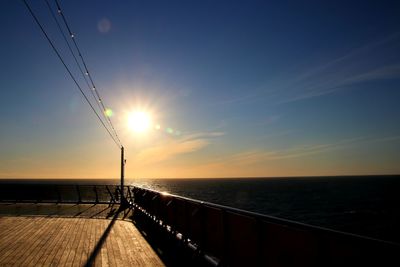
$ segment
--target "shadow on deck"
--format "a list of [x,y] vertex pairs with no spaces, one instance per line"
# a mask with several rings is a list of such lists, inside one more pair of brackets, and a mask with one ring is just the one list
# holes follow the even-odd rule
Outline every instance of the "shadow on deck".
[[109,205],[103,204],[39,204],[17,203],[1,203],[0,208],[0,266],[6,265],[25,266],[56,266],[60,265],[85,266],[165,266],[156,253],[138,231],[130,219],[133,213],[131,209],[120,209],[120,205],[116,204]]
[[[24,266],[70,264],[81,266],[103,265],[122,266],[281,266],[398,266],[400,248],[399,244],[373,239],[232,208],[137,187],[124,187],[125,202],[120,200],[121,192],[119,186],[97,185],[9,185],[0,188],[0,195],[3,201],[0,205],[0,264]],[[35,255],[45,255],[45,262],[41,262]],[[121,209],[120,202],[124,203],[126,208]]]

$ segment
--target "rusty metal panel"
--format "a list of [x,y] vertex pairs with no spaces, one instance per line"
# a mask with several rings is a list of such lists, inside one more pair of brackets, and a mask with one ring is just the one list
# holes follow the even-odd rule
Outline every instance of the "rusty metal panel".
[[323,258],[331,259],[328,266],[350,265],[357,266],[398,266],[399,262],[398,257],[394,258],[393,255],[400,253],[400,251],[394,251],[393,247],[387,244],[374,242],[373,240],[361,239],[350,235],[336,234],[338,235],[323,233],[321,235],[322,250],[321,253]]
[[319,247],[318,238],[310,232],[283,225],[263,221],[261,230],[262,238],[261,243],[262,265],[276,267],[300,266],[298,267],[306,266],[318,266]]
[[157,201],[157,212],[156,214],[157,218],[164,222],[166,222],[167,218],[167,213],[166,206],[169,200],[165,195],[161,194],[159,194]]
[[151,191],[146,191],[145,195],[144,196],[144,207],[146,211],[152,214],[154,214],[155,210],[154,209],[154,204],[153,206],[154,201],[153,200],[156,195],[156,193]]
[[174,198],[167,195],[168,196],[162,196],[162,203],[164,211],[163,212],[163,218],[164,223],[168,225],[173,226],[174,220],[174,213],[173,206]]
[[172,207],[174,215],[173,222],[174,220],[174,227],[177,231],[185,236],[188,232],[188,222],[186,210],[186,201],[182,199],[175,198]]
[[151,192],[146,190],[146,191],[143,192],[142,197],[142,208],[144,208],[147,212],[149,209],[150,202],[151,196]]
[[198,245],[202,245],[204,242],[203,238],[205,222],[201,204],[190,201],[189,200],[186,204],[187,212],[189,221],[188,238],[192,240],[192,242]]
[[143,196],[144,190],[139,188],[135,188],[134,192],[133,190],[135,201],[135,203],[140,206],[144,205],[143,204]]
[[207,206],[204,206],[205,224],[205,228],[204,249],[206,252],[218,257],[220,257],[223,255],[224,247],[224,233],[223,214],[223,210]]
[[160,194],[156,192],[152,195],[150,207],[150,212],[158,218],[158,215],[160,208],[159,206]]
[[258,266],[259,246],[259,230],[256,219],[248,216],[228,212],[225,213],[227,240],[227,253],[225,261],[230,266]]
[[158,205],[159,209],[157,214],[158,218],[162,220],[164,223],[168,220],[167,215],[168,217],[167,210],[167,205],[171,199],[169,197],[165,197],[167,196],[161,194],[158,200]]
[[338,264],[343,265],[347,263],[353,265],[355,264],[364,258],[362,252],[364,249],[367,254],[368,250],[363,246],[365,242],[359,243],[352,240],[346,240],[337,236],[328,235],[321,237],[321,258],[331,259],[329,265],[330,266],[334,266]]

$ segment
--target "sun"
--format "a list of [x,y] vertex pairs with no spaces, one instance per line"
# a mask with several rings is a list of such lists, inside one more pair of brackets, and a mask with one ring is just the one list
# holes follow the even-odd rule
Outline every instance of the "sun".
[[149,113],[148,112],[140,111],[136,111],[131,113],[128,115],[128,127],[132,130],[137,133],[143,133],[147,131],[150,128],[151,124],[151,117]]

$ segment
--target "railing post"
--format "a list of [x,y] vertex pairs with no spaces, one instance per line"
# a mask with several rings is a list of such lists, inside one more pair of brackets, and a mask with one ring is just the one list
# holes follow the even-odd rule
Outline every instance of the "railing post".
[[110,206],[114,204],[115,202],[116,204],[116,201],[113,194],[110,190],[106,184],[106,188],[109,194],[111,199],[110,200],[109,204]]
[[76,185],[77,192],[78,196],[78,203],[81,203],[82,201],[80,192],[79,185]]
[[96,185],[94,185],[94,189],[96,197],[96,201],[95,199],[96,203],[99,203],[99,201],[97,189]]
[[128,197],[130,202],[133,202],[133,199],[131,191],[130,186],[127,186],[127,194],[128,192],[127,197]]
[[56,185],[55,187],[57,195],[58,201],[57,199],[57,203],[61,203],[62,202],[61,195],[60,191],[58,186]]

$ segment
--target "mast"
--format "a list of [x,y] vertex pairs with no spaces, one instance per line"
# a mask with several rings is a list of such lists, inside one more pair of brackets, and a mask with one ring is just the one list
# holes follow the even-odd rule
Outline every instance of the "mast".
[[124,191],[124,169],[125,165],[124,152],[124,148],[125,147],[121,146],[121,182],[120,180],[121,186],[121,204],[124,198],[125,200]]

